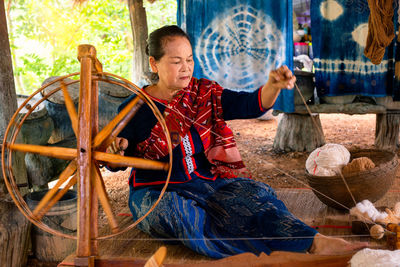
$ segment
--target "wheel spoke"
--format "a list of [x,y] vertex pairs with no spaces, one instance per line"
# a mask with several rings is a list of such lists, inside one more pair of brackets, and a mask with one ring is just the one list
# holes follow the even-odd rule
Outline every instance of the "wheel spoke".
[[29,153],[38,154],[42,156],[52,157],[67,160],[72,160],[76,158],[77,156],[77,150],[74,148],[56,147],[42,146],[38,145],[20,144],[13,144],[7,146],[12,150]]
[[64,81],[61,81],[61,87],[64,97],[65,105],[70,118],[73,130],[76,137],[78,134],[78,117],[72,98],[71,98],[66,86],[65,87]]
[[92,181],[94,185],[99,199],[105,213],[109,222],[112,232],[115,233],[119,231],[119,228],[116,220],[113,214],[108,195],[107,194],[102,176],[100,171],[98,167],[97,166],[93,166],[94,170],[94,176]]
[[65,187],[60,190],[58,190],[56,195],[49,201],[47,206],[44,207],[36,217],[39,220],[62,198],[69,189],[71,187],[77,183],[77,176],[75,173]]
[[169,167],[168,163],[151,160],[134,157],[129,157],[115,154],[111,154],[102,152],[95,151],[97,152],[94,152],[94,159],[95,159],[100,162],[105,163],[114,163],[122,167],[133,167],[141,169],[158,170],[162,170],[167,171]]
[[122,130],[134,116],[139,109],[143,104],[143,99],[142,101],[138,95],[133,100],[129,102],[125,108],[98,133],[94,139],[93,146],[95,148],[101,146],[102,150],[103,150],[109,146]]
[[145,267],[156,267],[163,266],[163,263],[167,253],[167,249],[165,246],[161,246],[155,253],[146,263],[144,266]]
[[58,180],[54,187],[50,189],[37,205],[33,212],[33,215],[35,218],[39,218],[38,215],[44,212],[41,211],[58,191],[60,186],[66,181],[67,181],[70,176],[76,171],[76,161],[71,161],[69,164],[60,175]]

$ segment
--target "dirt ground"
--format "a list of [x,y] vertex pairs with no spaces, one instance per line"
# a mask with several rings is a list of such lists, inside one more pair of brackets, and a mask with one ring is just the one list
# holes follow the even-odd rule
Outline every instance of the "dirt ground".
[[[303,152],[277,153],[272,148],[278,124],[278,117],[274,117],[274,119],[265,121],[256,119],[248,120],[237,120],[228,122],[235,135],[239,150],[247,167],[251,172],[254,179],[265,182],[274,188],[303,188],[308,187],[305,176],[305,163],[309,153]],[[344,145],[347,149],[360,148],[374,148],[375,124],[375,114],[361,115],[329,114],[321,114],[320,119],[322,124],[326,142]],[[113,206],[121,208],[126,205],[128,198],[128,188],[127,183],[129,175],[129,170],[124,172],[112,173],[107,171],[103,171],[104,180]],[[392,189],[400,189],[400,179],[397,179]]]
[[[303,152],[278,153],[272,149],[273,144],[278,124],[279,117],[274,117],[274,119],[265,121],[255,119],[251,120],[237,120],[229,122],[229,125],[235,133],[235,137],[241,154],[246,165],[252,173],[255,179],[265,182],[275,188],[298,187],[305,187],[305,163],[309,153]],[[363,148],[372,148],[374,144],[375,128],[375,114],[363,115],[325,114],[321,114],[320,118],[325,138],[326,143],[334,143],[344,145],[348,150],[356,147]]]

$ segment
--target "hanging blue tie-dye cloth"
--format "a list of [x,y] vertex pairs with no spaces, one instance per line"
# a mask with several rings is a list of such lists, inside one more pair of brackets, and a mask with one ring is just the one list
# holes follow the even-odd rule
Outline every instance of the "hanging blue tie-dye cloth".
[[[292,0],[281,1],[271,0],[260,1],[256,0],[234,0],[226,1],[204,0],[178,0],[178,23],[190,36],[193,46],[195,63],[194,76],[198,78],[204,77],[216,81],[225,88],[246,91],[254,91],[265,83],[268,78],[269,71],[284,64],[291,68],[293,63],[292,56],[293,52],[292,41]],[[294,112],[293,95],[293,90],[282,90],[273,108],[288,112]]]
[[380,65],[375,65],[363,54],[366,43],[368,31],[368,20],[370,12],[367,0],[311,0],[311,29],[313,49],[316,84],[318,96],[360,95],[380,97],[388,95],[393,95],[394,55],[394,48],[393,44],[386,49],[386,53]]

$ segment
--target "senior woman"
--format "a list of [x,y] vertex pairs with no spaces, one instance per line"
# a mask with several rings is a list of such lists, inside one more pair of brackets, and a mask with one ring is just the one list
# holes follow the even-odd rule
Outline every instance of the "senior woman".
[[[215,82],[205,79],[197,79],[192,76],[194,64],[191,42],[185,32],[177,26],[173,25],[157,29],[149,35],[147,52],[152,71],[158,75],[158,82],[143,88],[143,92],[151,97],[164,115],[173,143],[173,163],[170,183],[164,196],[155,209],[138,225],[141,230],[157,238],[179,240],[186,246],[199,253],[215,258],[221,258],[245,252],[259,253],[263,252],[268,254],[275,251],[309,252],[319,254],[340,254],[365,247],[367,243],[350,243],[341,239],[324,236],[292,215],[281,201],[277,199],[274,190],[264,183],[250,179],[239,153],[232,132],[224,121],[235,119],[257,118],[271,108],[282,88],[293,89],[296,78],[285,65],[270,72],[267,83],[252,93],[238,92],[223,88]],[[168,161],[168,151],[165,137],[159,124],[148,106],[143,106],[120,134],[114,145],[126,155],[164,161]],[[133,169],[129,180],[130,192],[129,205],[134,219],[141,217],[157,199],[166,180],[166,173],[161,171]],[[120,110],[134,97],[133,96],[120,106]]]

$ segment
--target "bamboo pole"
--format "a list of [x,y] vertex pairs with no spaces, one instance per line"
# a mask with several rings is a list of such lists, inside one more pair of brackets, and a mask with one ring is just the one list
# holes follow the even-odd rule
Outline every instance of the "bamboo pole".
[[93,166],[93,172],[94,174],[92,178],[92,182],[96,191],[98,197],[108,220],[112,231],[114,233],[119,231],[118,223],[117,222],[113,214],[109,198],[106,191],[103,179],[102,178],[101,173],[97,166]]
[[37,154],[43,156],[52,157],[67,160],[72,160],[76,158],[77,157],[77,153],[76,149],[71,148],[57,147],[42,146],[38,145],[22,144],[11,144],[13,145],[8,145],[11,150],[12,150],[29,153]]
[[69,93],[65,84],[62,80],[61,83],[61,87],[64,97],[65,105],[70,118],[73,130],[75,134],[75,136],[77,136],[78,128],[78,115],[77,115],[73,101],[69,94]]
[[54,187],[49,190],[46,194],[40,201],[36,207],[33,212],[33,215],[35,219],[40,220],[45,213],[41,210],[46,207],[51,199],[52,199],[59,189],[62,184],[65,183],[76,170],[76,161],[71,161],[69,164],[60,175],[58,180]]
[[132,167],[141,169],[158,170],[162,170],[167,171],[169,167],[169,163],[162,162],[151,160],[134,157],[129,157],[116,154],[112,154],[101,152],[96,151],[92,154],[94,154],[94,159],[100,162],[113,163],[117,164],[117,165],[122,167],[124,166],[128,167]]
[[74,186],[77,182],[76,173],[68,182],[65,187],[60,190],[55,191],[57,192],[56,194],[39,213],[38,216],[39,219],[43,217],[67,192],[68,191],[70,187]]
[[122,111],[118,113],[116,117],[109,122],[94,138],[93,147],[96,148],[100,146],[104,149],[108,147],[119,133],[134,116],[137,112],[144,102],[137,96],[125,106]]
[[[98,241],[96,240],[98,236],[98,207],[99,195],[97,190],[96,185],[93,181],[97,174],[97,169],[96,165],[92,161],[91,166],[92,166],[91,173],[92,183],[91,190],[91,226],[92,224],[91,231],[91,255],[94,255],[98,256]],[[98,132],[98,107],[98,80],[92,81],[91,92],[91,111],[92,131],[91,136],[96,136]],[[94,72],[102,71],[96,67],[96,63],[95,65]],[[95,58],[95,62],[98,62],[97,58]]]

